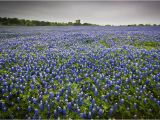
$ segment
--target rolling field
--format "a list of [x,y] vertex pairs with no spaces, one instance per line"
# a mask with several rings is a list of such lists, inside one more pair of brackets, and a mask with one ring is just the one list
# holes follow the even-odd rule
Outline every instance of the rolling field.
[[93,26],[87,27],[85,26],[81,27],[76,26],[72,27],[0,27],[0,119],[8,118],[13,119],[19,118],[24,119],[43,119],[56,118],[67,119],[71,118],[78,119],[84,119],[131,118],[145,118],[160,119],[160,27],[99,27]]

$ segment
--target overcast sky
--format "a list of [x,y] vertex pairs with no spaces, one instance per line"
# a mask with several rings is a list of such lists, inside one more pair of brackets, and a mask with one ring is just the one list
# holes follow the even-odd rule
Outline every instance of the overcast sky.
[[145,24],[147,23],[154,24],[152,23],[160,24],[160,1],[142,1],[140,2],[136,1],[132,2],[126,1],[125,2],[119,1],[112,1],[114,2],[108,1],[87,1],[89,2],[81,1],[82,2],[74,1],[49,1],[51,2],[47,1],[46,2],[42,1],[41,2],[35,1],[36,2],[30,1],[26,2],[22,1],[2,2],[1,0],[0,5],[0,17],[14,17],[28,19],[40,20],[49,21],[65,22],[74,21],[77,19],[81,19],[82,24],[83,23],[85,22],[99,24],[103,25],[108,24],[112,24],[116,25],[123,24],[137,24],[141,23]]

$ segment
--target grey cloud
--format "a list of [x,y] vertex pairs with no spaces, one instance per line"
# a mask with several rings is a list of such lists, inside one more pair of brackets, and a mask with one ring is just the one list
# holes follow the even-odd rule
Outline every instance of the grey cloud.
[[14,2],[2,2],[1,0],[0,5],[0,16],[3,17],[15,17],[29,19],[33,19],[49,21],[57,21],[64,22],[73,21],[76,19],[81,19],[83,23],[84,22],[87,22],[99,24],[130,24],[137,23],[135,24],[142,23],[155,23],[159,24],[160,22],[160,2],[158,1],[151,2],[147,1],[142,1],[140,2],[136,1],[132,2],[126,1],[121,2],[115,1],[87,1],[89,2],[83,1],[72,1],[68,2],[64,1],[57,2],[59,1],[45,1],[47,2],[42,1],[38,2],[39,1],[32,1],[18,2],[20,1]]

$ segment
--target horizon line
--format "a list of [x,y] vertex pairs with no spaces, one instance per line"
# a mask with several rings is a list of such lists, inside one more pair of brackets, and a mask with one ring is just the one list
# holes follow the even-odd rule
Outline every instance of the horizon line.
[[[124,24],[108,24],[110,23],[106,24],[101,24],[97,23],[99,24],[87,22],[81,22],[81,24],[88,23],[89,24],[103,26],[108,26],[106,25],[115,26],[121,26],[134,25],[141,25],[139,24],[148,25],[160,25],[160,23],[156,24],[158,23],[140,23],[136,24],[138,23]],[[74,21],[70,21],[62,22],[58,21],[60,22],[56,21],[52,21],[48,20],[49,21],[45,20],[31,19],[22,18],[12,17],[1,17],[0,15],[0,18],[10,18],[11,19],[16,18],[20,20],[26,20],[37,21],[41,22],[42,21],[47,22],[51,22],[56,23],[54,22],[61,23],[69,23],[70,22],[75,23],[76,20],[84,21],[82,20],[84,19],[75,19]]]

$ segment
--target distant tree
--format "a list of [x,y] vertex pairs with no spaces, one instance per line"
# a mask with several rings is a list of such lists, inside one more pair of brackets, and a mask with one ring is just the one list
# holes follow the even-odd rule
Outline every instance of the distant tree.
[[76,20],[75,23],[77,24],[81,24],[80,21],[81,20]]
[[35,25],[31,22],[33,21],[27,20],[26,20],[25,25],[28,26],[32,26]]
[[72,25],[78,26],[82,25],[81,24],[80,20],[76,20],[74,24]]
[[144,24],[138,24],[138,26],[144,26]]
[[104,26],[112,26],[108,24],[106,25]]
[[20,19],[22,20],[18,20],[20,21],[20,25],[24,26],[26,21],[24,19]]
[[93,24],[87,23],[83,23],[84,26],[91,26]]
[[95,24],[86,23],[82,24],[81,25],[80,20],[76,20],[75,23],[69,22],[68,23],[60,22],[62,23],[58,22],[49,22],[43,21],[33,20],[29,20],[14,18],[9,18],[3,17],[5,18],[0,17],[0,25],[4,25],[8,26],[9,25],[14,25],[29,26],[64,26],[73,25],[77,26],[84,25],[88,26],[93,25],[97,25]]
[[135,24],[129,24],[131,25],[127,25],[130,26],[138,26]]
[[0,21],[1,25],[9,25],[8,22],[8,18],[4,17],[5,18],[0,18]]
[[73,25],[73,23],[72,22],[68,22],[68,25]]
[[151,24],[145,24],[145,26],[151,26]]

